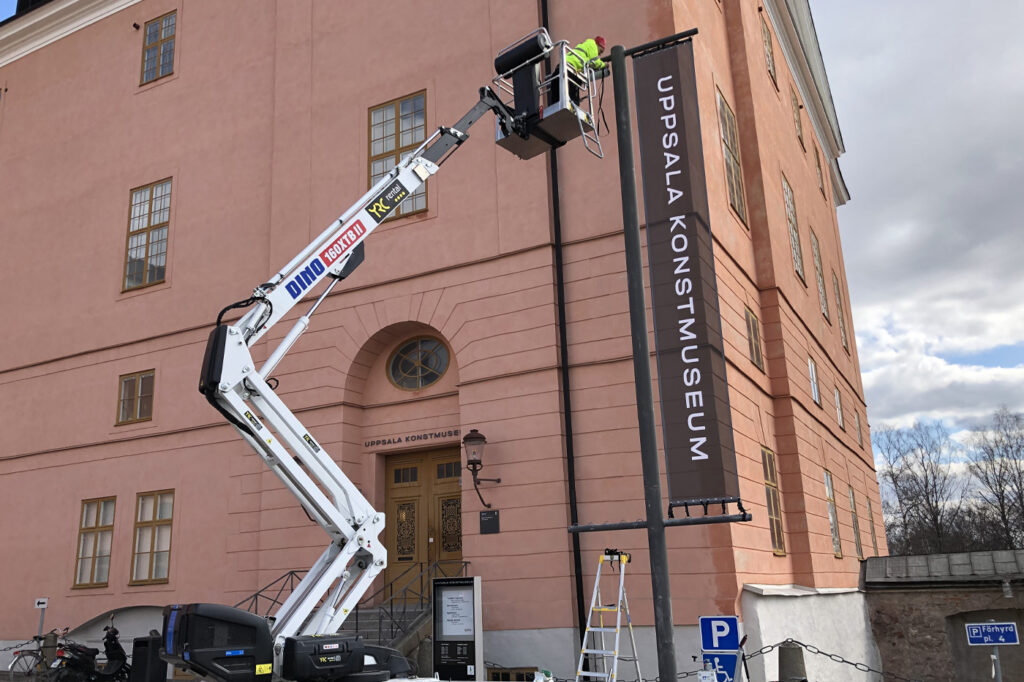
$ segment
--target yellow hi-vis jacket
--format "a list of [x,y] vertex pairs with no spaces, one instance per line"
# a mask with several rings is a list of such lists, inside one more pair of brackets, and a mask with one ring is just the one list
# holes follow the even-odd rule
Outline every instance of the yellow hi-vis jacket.
[[[575,51],[585,55],[587,62],[591,64],[592,68],[599,70],[605,68],[605,62],[599,58],[600,51],[594,39],[590,38],[582,42],[575,47]],[[583,66],[576,54],[569,52],[566,61],[567,65],[578,71],[582,71]]]

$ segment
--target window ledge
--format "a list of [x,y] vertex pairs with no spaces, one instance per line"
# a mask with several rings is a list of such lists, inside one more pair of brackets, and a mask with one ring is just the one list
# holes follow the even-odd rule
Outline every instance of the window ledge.
[[127,289],[122,288],[118,294],[120,299],[122,300],[144,294],[158,291],[162,291],[170,287],[169,280],[165,279],[164,280]]
[[135,93],[138,94],[149,91],[164,84],[178,80],[178,72],[175,71],[170,74],[163,76],[147,82],[138,84]]

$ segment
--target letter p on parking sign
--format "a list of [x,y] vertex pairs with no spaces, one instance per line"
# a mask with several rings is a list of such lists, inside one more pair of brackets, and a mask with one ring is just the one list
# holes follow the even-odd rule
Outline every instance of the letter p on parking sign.
[[714,617],[700,617],[699,624],[701,635],[701,648],[705,651],[737,651],[739,647],[739,638],[738,617],[734,616],[716,616]]

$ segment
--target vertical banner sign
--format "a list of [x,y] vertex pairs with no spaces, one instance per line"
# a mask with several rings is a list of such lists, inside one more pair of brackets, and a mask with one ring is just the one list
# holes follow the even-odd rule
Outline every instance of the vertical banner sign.
[[652,304],[670,508],[689,500],[738,496],[739,491],[727,387],[702,150],[692,41],[686,42],[633,58]]

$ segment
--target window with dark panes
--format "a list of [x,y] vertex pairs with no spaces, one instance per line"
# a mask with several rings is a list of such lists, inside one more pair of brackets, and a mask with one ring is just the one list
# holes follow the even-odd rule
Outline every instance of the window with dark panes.
[[827,202],[827,195],[825,191],[824,178],[822,167],[820,154],[816,145],[815,148],[815,158],[818,187]]
[[389,378],[397,387],[408,390],[418,390],[433,384],[443,376],[449,365],[449,353],[447,347],[437,339],[429,337],[422,337],[410,341],[402,345],[392,356],[388,366]]
[[827,293],[823,272],[819,243],[813,229],[809,230],[812,253],[812,257],[814,264],[819,296],[820,309],[824,317],[827,321],[831,322]]
[[759,323],[758,318],[749,308],[745,308],[745,312],[749,352],[749,356],[754,365],[764,372],[764,361],[761,347]]
[[795,270],[801,280],[805,282],[804,268],[802,260],[802,250],[800,240],[795,201],[792,189],[784,174],[782,178],[785,208],[791,244],[791,248],[794,265]]
[[414,466],[409,467],[399,467],[394,470],[394,484],[411,483],[415,483],[418,479],[418,468]]
[[873,555],[878,557],[878,545],[873,513],[873,507],[871,498],[867,496],[867,502],[868,518],[873,549]]
[[134,532],[133,554],[130,584],[155,583],[163,583],[168,581],[171,546],[171,536],[174,500],[174,490],[140,493],[137,498]]
[[860,535],[859,521],[856,508],[855,495],[854,490],[852,486],[848,486],[849,496],[849,500],[852,518],[852,524],[855,543],[855,550],[859,559],[864,559],[863,550]]
[[857,437],[859,446],[862,448],[864,447],[863,435],[860,416],[858,411],[855,411],[855,421]]
[[761,451],[765,485],[767,510],[773,552],[778,555],[785,555],[785,546],[782,522],[780,496],[775,453],[762,446]]
[[74,587],[98,587],[107,585],[108,581],[115,507],[115,497],[91,499],[82,501]]
[[722,94],[719,90],[717,94],[719,115],[730,205],[734,208],[739,217],[746,223],[746,214],[737,127],[735,116]]
[[762,13],[760,18],[761,22],[762,37],[767,70],[773,83],[777,87],[776,69],[774,57],[772,35]]
[[514,668],[510,669],[494,668],[487,668],[488,682],[532,682],[535,678],[536,668]]
[[849,352],[848,334],[845,319],[844,310],[839,281],[837,276],[833,270],[832,275],[836,305],[842,344],[844,349]]
[[[417,148],[425,140],[425,91],[374,107],[369,110],[369,187],[373,185],[395,167],[403,157]],[[402,216],[426,210],[427,206],[426,187],[425,183],[407,197],[391,216]]]
[[144,43],[143,50],[141,84],[145,84],[173,73],[176,26],[176,12],[172,12],[146,23],[144,29]]
[[165,281],[171,190],[171,178],[156,183],[131,190],[130,198],[130,218],[128,228],[123,290],[128,291]]
[[802,126],[801,107],[798,97],[791,86],[791,98],[793,113],[796,134],[802,148],[805,148]]
[[120,391],[117,424],[123,424],[152,419],[155,370],[146,371],[127,375],[122,375],[119,379]]

